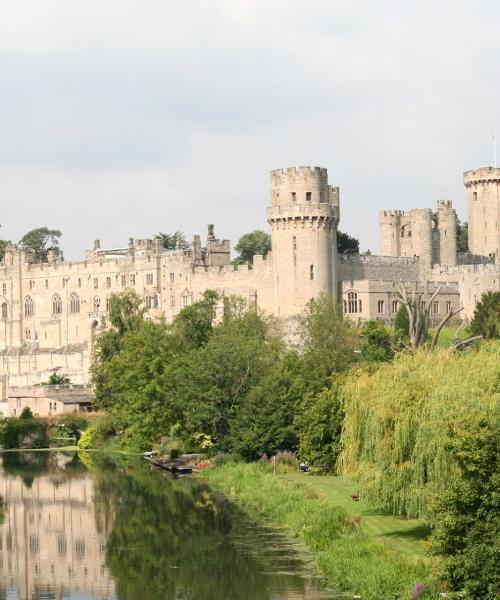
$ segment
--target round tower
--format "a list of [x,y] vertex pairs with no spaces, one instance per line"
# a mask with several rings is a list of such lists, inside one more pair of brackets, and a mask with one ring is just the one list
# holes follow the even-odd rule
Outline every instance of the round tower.
[[475,255],[495,257],[497,264],[500,256],[500,168],[483,167],[475,170],[465,171],[464,176],[464,182],[467,192],[467,201],[469,248],[470,252]]
[[433,260],[433,212],[429,209],[411,209],[410,214],[412,236],[412,246],[413,254],[419,257],[419,268],[421,276],[425,277],[431,271]]
[[303,310],[310,299],[322,293],[336,294],[337,272],[337,227],[339,220],[339,188],[328,185],[327,169],[316,167],[298,167],[271,171],[271,206],[267,212],[268,221],[271,228],[274,296],[274,314],[282,316],[295,315]]
[[443,265],[457,265],[457,249],[456,236],[457,218],[455,209],[453,208],[451,200],[438,200],[437,205],[437,217],[439,236],[439,263]]

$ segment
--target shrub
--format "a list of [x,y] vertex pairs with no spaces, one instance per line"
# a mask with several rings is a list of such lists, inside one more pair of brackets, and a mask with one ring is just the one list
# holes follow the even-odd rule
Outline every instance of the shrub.
[[20,418],[13,418],[7,419],[3,422],[3,426],[0,431],[0,443],[3,448],[36,448],[48,446],[47,427],[47,422],[33,417],[29,408],[22,411],[23,412]]
[[101,448],[111,441],[116,435],[116,424],[111,415],[105,414],[95,418],[82,435],[78,442],[78,447],[82,449],[96,449]]
[[500,338],[500,292],[489,291],[483,294],[475,309],[470,328],[473,335],[482,335],[485,339],[492,338]]

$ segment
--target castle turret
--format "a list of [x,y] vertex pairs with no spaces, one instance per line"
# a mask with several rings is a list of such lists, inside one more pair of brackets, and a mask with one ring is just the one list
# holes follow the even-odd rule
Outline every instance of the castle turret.
[[433,261],[433,212],[429,209],[413,209],[410,211],[412,246],[413,255],[419,257],[419,268],[421,276],[425,276],[430,272]]
[[401,255],[400,233],[401,227],[401,219],[403,212],[399,210],[384,210],[380,212],[380,227],[381,249],[381,255],[396,257]]
[[457,218],[455,209],[453,208],[451,200],[438,200],[437,205],[437,216],[439,236],[439,263],[443,265],[456,265],[457,261],[457,251],[456,236]]
[[464,172],[464,184],[467,190],[468,233],[469,239],[469,249],[472,254],[483,256],[493,256],[498,263],[500,252],[500,168],[484,167],[478,169]]
[[271,206],[267,211],[268,221],[271,227],[274,295],[274,312],[278,315],[285,316],[298,314],[304,309],[308,301],[321,293],[336,294],[337,266],[337,227],[339,220],[339,188],[328,185],[327,169],[316,167],[298,167],[271,171]]

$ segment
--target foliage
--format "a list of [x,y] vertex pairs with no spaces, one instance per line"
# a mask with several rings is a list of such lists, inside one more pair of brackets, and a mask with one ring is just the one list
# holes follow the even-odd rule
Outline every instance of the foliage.
[[49,251],[53,251],[58,255],[61,251],[59,247],[59,240],[62,234],[61,231],[54,229],[50,229],[46,227],[42,227],[40,228],[34,229],[26,233],[19,242],[24,248],[31,249],[34,255],[35,259],[43,262],[47,261]]
[[302,365],[298,354],[291,351],[286,353],[282,359],[274,363],[258,382],[250,390],[243,400],[240,408],[232,421],[228,438],[228,446],[232,452],[236,452],[247,460],[255,460],[264,454],[269,456],[275,454],[280,450],[296,450],[298,442],[295,419],[304,391],[304,382],[301,375]]
[[126,290],[120,293],[111,295],[110,300],[110,304],[109,319],[112,326],[117,332],[121,336],[130,331],[137,331],[142,325],[145,312],[145,307],[142,306],[142,300],[134,290]]
[[179,245],[179,248],[185,250],[189,248],[190,246],[185,237],[184,233],[178,230],[172,234],[162,233],[161,232],[156,235],[156,239],[161,240],[163,248],[169,250],[175,250]]
[[46,381],[46,385],[61,385],[70,384],[70,380],[67,376],[61,375],[55,372],[50,375],[50,376],[47,382]]
[[457,223],[456,232],[457,252],[464,253],[469,253],[468,234],[468,223],[466,222],[462,223],[458,221]]
[[500,550],[500,410],[489,419],[478,417],[472,423],[468,420],[451,427],[446,449],[453,456],[458,467],[457,476],[435,497],[433,506],[436,522],[436,526],[431,539],[431,551],[443,557],[444,574],[452,590],[465,592],[467,598],[482,600],[495,600],[500,597],[500,571],[497,566]]
[[476,306],[470,326],[471,333],[474,335],[481,335],[485,338],[500,338],[500,292],[489,291],[484,293]]
[[340,231],[337,231],[337,246],[339,254],[348,255],[359,255],[359,240],[344,233]]
[[261,230],[255,230],[240,237],[240,238],[235,246],[235,249],[239,255],[235,260],[235,264],[253,264],[253,257],[256,255],[261,255],[265,257],[271,249],[271,236],[267,233]]
[[301,322],[300,334],[304,359],[304,376],[308,379],[311,391],[318,391],[328,384],[330,375],[335,372],[341,372],[347,369],[356,359],[355,349],[358,341],[358,333],[350,321],[344,319],[341,310],[333,296],[323,294],[308,303],[306,312]]
[[100,448],[106,445],[117,433],[116,421],[108,414],[102,413],[100,416],[96,417],[81,436],[78,442],[78,447],[83,450],[89,449]]
[[190,305],[182,309],[180,313],[176,316],[174,323],[174,330],[179,336],[183,344],[187,350],[199,347],[205,344],[211,336],[213,323],[215,316],[215,310],[218,297],[217,292],[210,290],[206,290],[201,300]]
[[0,444],[4,449],[25,448],[37,448],[48,446],[47,428],[47,423],[40,419],[35,418],[28,407],[26,407],[19,418],[10,418],[3,420],[0,430]]
[[0,239],[0,261],[3,261],[5,254],[6,249],[10,242],[6,240]]
[[490,342],[466,353],[451,353],[439,349],[434,355],[423,351],[398,355],[392,363],[382,364],[373,374],[358,370],[349,376],[344,387],[345,411],[341,465],[343,472],[357,481],[364,497],[400,515],[429,517],[428,493],[440,493],[456,475],[456,470],[445,447],[447,430],[454,423],[480,415],[487,418],[500,403],[499,375],[500,343]]
[[184,407],[186,428],[188,432],[200,432],[210,436],[215,443],[217,450],[226,450],[229,442],[226,438],[230,431],[231,424],[248,392],[277,360],[280,349],[280,342],[268,336],[266,323],[254,310],[250,310],[242,316],[227,320],[214,328],[213,334],[205,345],[189,353],[180,367],[176,387],[179,404]]
[[380,320],[370,320],[365,323],[361,329],[361,335],[363,342],[361,346],[361,355],[362,359],[368,362],[384,362],[392,360],[394,356],[394,350],[393,337],[390,332]]
[[344,510],[331,501],[309,494],[302,484],[272,476],[270,463],[236,464],[231,462],[203,473],[209,482],[216,488],[227,494],[253,518],[260,517],[271,518],[293,537],[301,539],[309,548],[322,575],[331,583],[360,595],[365,600],[391,599],[396,600],[410,598],[417,582],[426,582],[426,591],[420,596],[420,600],[439,597],[431,582],[427,583],[428,577],[424,565],[416,564],[380,543],[369,540],[360,524],[349,518]]
[[343,419],[343,403],[341,397],[341,379],[337,378],[330,387],[315,395],[309,395],[303,400],[301,410],[297,415],[295,422],[299,433],[299,454],[301,459],[324,472],[334,471],[341,446],[341,434]]

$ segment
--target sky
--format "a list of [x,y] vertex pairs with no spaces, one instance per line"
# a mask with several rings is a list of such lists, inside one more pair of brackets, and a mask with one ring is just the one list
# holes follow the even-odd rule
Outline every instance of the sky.
[[492,130],[500,137],[500,2],[489,0],[215,0],[4,0],[0,1],[0,237],[16,241],[31,228],[46,226],[62,230],[61,245],[67,258],[77,260],[99,238],[103,247],[125,246],[129,237],[142,238],[182,229],[189,240],[195,232],[205,237],[207,223],[214,223],[216,236],[236,241],[244,232],[267,228],[265,210],[270,201],[269,170],[276,168],[304,165],[327,167],[331,184],[340,186],[341,229],[360,239],[361,249],[379,252],[378,214],[381,209],[434,208],[438,198],[451,198],[462,220],[466,218],[462,171],[493,164]]

